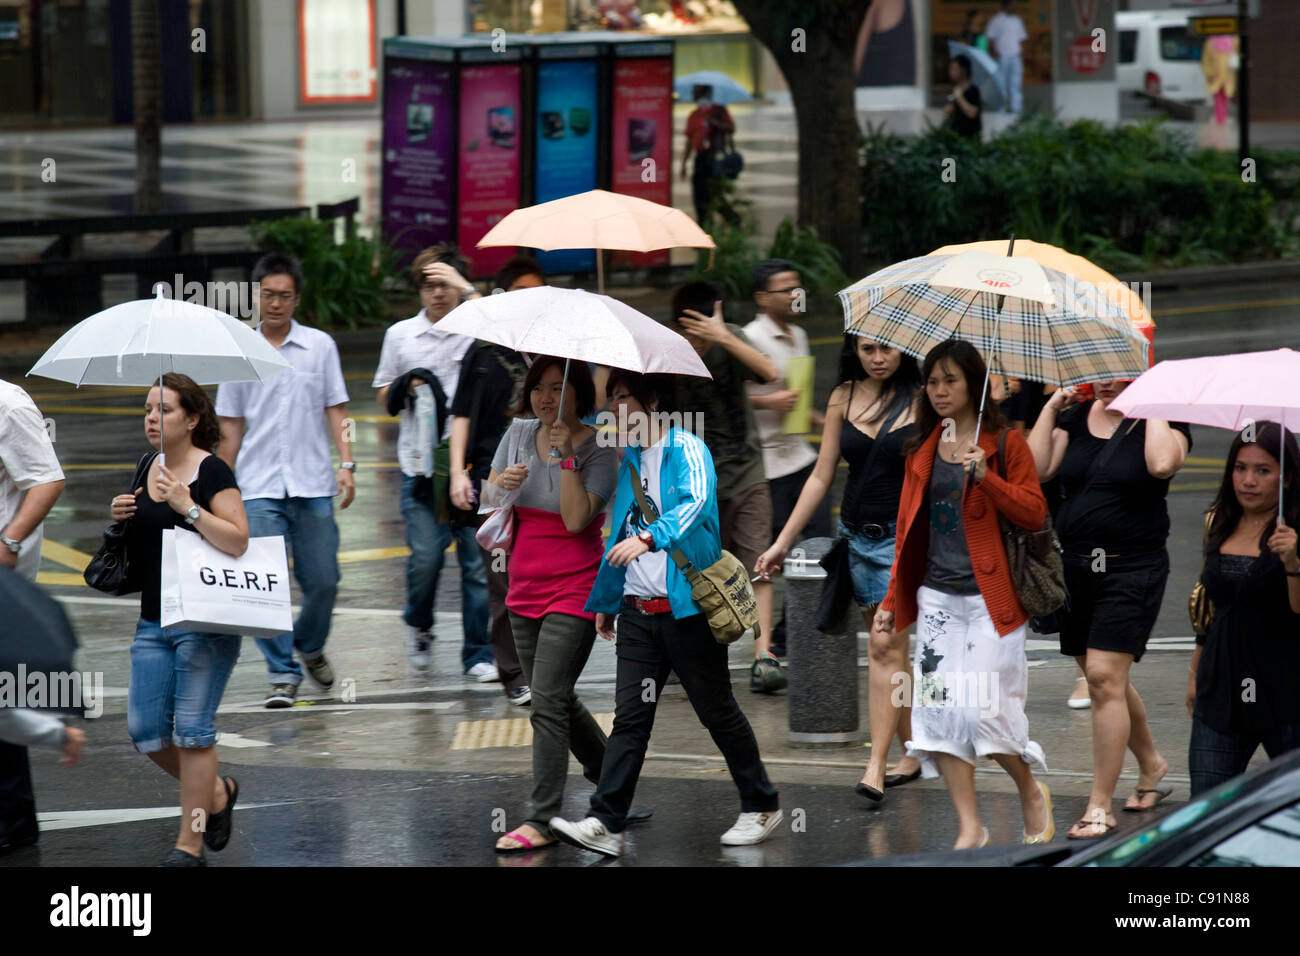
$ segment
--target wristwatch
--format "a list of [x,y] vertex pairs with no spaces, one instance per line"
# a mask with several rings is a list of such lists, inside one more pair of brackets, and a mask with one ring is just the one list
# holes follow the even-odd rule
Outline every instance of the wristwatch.
[[21,548],[21,541],[13,539],[0,534],[0,544],[2,544],[13,554],[18,555]]
[[577,472],[579,470],[580,462],[575,456],[571,455],[567,458],[563,459],[560,463],[562,470],[565,470]]
[[645,544],[651,552],[656,551],[656,545],[652,534],[649,530],[645,530],[637,535],[638,540]]
[[192,504],[185,514],[184,517],[185,523],[192,526],[199,517],[201,513],[200,507],[196,504]]
[[355,473],[356,469],[356,463],[353,461],[345,461],[340,463],[339,469]]

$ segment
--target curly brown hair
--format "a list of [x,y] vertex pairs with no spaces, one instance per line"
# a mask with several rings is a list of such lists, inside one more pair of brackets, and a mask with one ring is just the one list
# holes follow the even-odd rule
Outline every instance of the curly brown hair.
[[211,399],[207,392],[192,379],[183,374],[171,372],[162,375],[162,383],[165,388],[173,391],[179,400],[182,408],[189,414],[196,414],[199,420],[191,434],[191,441],[194,446],[215,453],[221,439],[219,422]]

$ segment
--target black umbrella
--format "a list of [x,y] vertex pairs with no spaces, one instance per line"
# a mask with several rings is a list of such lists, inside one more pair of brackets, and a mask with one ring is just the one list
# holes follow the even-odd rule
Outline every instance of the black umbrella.
[[78,644],[75,634],[61,605],[38,587],[7,568],[0,567],[0,642],[0,706],[25,706],[41,709],[76,711],[81,710],[80,677],[76,678],[74,699],[67,699],[74,684],[71,676],[74,672],[73,658]]

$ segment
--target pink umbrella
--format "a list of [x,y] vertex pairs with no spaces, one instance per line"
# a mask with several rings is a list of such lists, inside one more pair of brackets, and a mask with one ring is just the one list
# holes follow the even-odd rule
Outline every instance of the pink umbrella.
[[[1272,420],[1293,432],[1300,431],[1300,353],[1287,348],[1275,350],[1160,362],[1135,379],[1110,406],[1127,417],[1180,421],[1240,431],[1255,421]],[[1279,488],[1279,522],[1282,518],[1282,496]],[[1283,465],[1284,449],[1279,449],[1279,466]]]

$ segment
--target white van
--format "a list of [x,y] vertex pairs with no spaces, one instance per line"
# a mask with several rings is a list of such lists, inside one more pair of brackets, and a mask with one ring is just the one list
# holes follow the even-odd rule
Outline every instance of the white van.
[[1201,54],[1205,38],[1191,32],[1187,10],[1116,12],[1116,25],[1119,36],[1119,51],[1116,73],[1120,94],[1140,94],[1189,103],[1209,103],[1211,98],[1205,90],[1205,81],[1201,66]]

